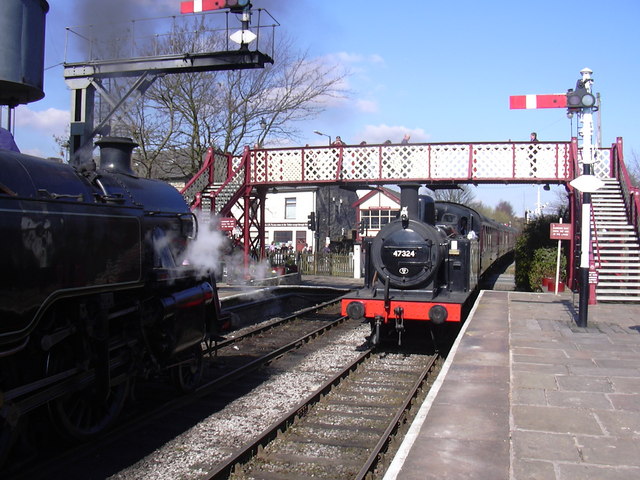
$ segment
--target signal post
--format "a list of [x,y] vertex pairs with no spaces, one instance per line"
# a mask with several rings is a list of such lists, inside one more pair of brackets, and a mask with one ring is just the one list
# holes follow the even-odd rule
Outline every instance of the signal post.
[[[592,166],[595,161],[593,143],[593,112],[597,111],[596,98],[592,93],[591,88],[593,81],[591,76],[592,70],[586,68],[580,71],[582,77],[576,83],[575,89],[569,89],[566,94],[536,95],[519,95],[510,97],[510,109],[567,108],[567,115],[570,119],[577,114],[579,128],[578,141],[581,147],[583,171],[581,175],[573,180],[570,185],[583,194],[581,214],[579,219],[581,227],[580,259],[579,274],[579,309],[577,325],[581,327],[587,327],[588,307],[590,299],[590,285],[594,290],[596,285],[589,282],[591,238],[591,193],[596,191],[603,185],[602,181],[593,175]],[[595,295],[592,295],[593,299],[595,304]]]

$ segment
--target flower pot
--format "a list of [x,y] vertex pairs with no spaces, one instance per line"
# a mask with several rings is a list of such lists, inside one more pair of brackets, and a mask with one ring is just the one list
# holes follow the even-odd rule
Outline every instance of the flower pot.
[[[548,285],[548,287],[547,287],[549,292],[555,292],[555,281],[551,281]],[[565,285],[562,281],[558,282],[558,290],[557,288],[558,293],[564,292],[565,286]]]

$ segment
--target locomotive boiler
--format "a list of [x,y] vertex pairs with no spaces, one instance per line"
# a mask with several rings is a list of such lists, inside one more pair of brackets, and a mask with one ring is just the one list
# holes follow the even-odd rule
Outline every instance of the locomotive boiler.
[[447,202],[435,202],[431,197],[418,194],[419,185],[412,184],[401,186],[401,209],[398,217],[384,226],[374,238],[363,242],[365,275],[364,288],[342,298],[342,313],[354,319],[364,319],[371,324],[370,344],[375,346],[393,337],[400,343],[405,330],[415,330],[418,335],[431,333],[430,326],[463,322],[465,310],[481,276],[497,261],[513,250],[515,243],[516,231],[512,228],[490,220],[469,207]]
[[169,370],[177,386],[186,391],[198,384],[202,359],[201,342],[216,331],[220,311],[215,282],[211,276],[184,264],[186,249],[197,233],[197,221],[178,191],[164,182],[137,177],[131,168],[131,152],[135,144],[128,138],[108,137],[97,142],[101,148],[99,166],[92,161],[77,168],[62,163],[0,149],[0,223],[1,227],[0,248],[0,452],[7,452],[24,417],[35,409],[46,410],[56,427],[66,435],[80,440],[96,435],[110,426],[122,410],[131,381]]

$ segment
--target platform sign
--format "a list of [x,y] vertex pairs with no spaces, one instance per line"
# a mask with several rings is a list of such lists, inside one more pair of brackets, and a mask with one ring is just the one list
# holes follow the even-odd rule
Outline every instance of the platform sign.
[[567,224],[563,223],[550,223],[550,239],[555,240],[570,240],[573,234],[572,229],[572,224],[568,223]]
[[223,231],[227,231],[232,232],[236,226],[237,225],[236,220],[235,218],[231,217],[223,217],[225,218],[220,218],[220,229]]

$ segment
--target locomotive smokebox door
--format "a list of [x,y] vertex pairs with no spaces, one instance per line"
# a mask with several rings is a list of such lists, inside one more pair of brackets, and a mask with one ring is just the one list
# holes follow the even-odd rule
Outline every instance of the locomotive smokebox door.
[[445,256],[445,246],[442,242],[441,234],[432,226],[410,218],[407,222],[394,222],[386,225],[379,235],[373,240],[371,251],[372,264],[381,278],[389,277],[391,288],[402,288],[424,286],[433,281],[436,274]]

